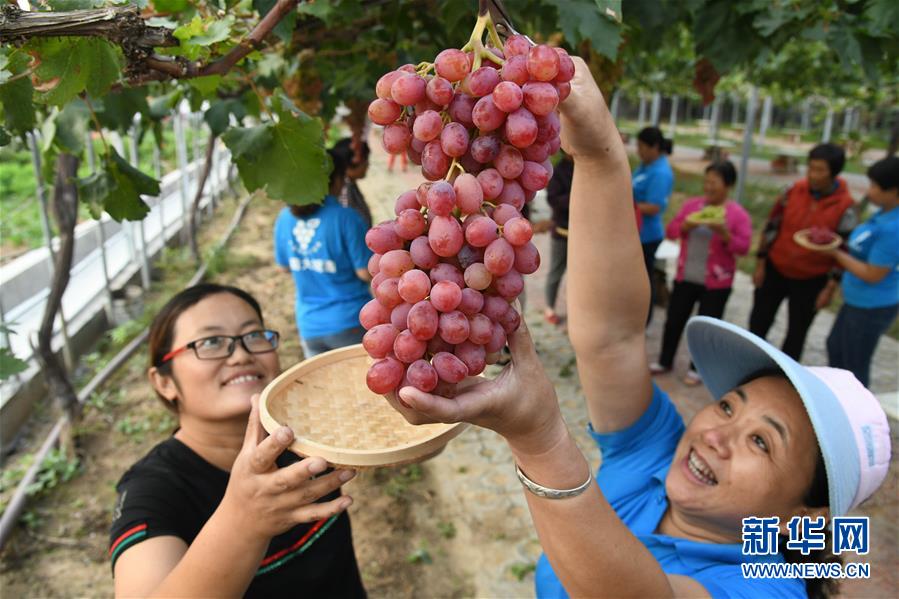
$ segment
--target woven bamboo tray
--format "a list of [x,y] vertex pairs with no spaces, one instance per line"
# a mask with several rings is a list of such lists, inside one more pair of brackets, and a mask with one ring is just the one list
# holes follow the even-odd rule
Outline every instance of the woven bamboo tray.
[[320,456],[334,466],[369,468],[420,462],[439,454],[450,440],[458,435],[468,426],[464,423],[411,425],[393,408],[383,396],[372,393],[365,384],[365,377],[371,361],[360,344],[326,352],[291,367],[268,385],[262,393],[260,400],[260,417],[264,428],[270,433],[283,424],[290,426],[296,435],[290,450],[302,456]]
[[819,251],[825,251],[834,249],[838,247],[842,244],[842,240],[839,236],[835,236],[833,240],[827,244],[816,244],[811,242],[808,238],[811,229],[804,229],[794,233],[793,240],[799,245],[807,249]]

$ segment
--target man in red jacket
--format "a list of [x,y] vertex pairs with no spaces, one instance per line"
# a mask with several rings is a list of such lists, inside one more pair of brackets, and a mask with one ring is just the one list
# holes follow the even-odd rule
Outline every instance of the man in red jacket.
[[782,350],[799,362],[807,333],[817,311],[830,303],[839,279],[837,265],[829,255],[807,249],[797,244],[792,236],[798,231],[819,226],[847,238],[859,219],[845,180],[837,177],[846,162],[843,148],[830,143],[818,145],[809,152],[807,178],[797,182],[779,196],[762,231],[753,281],[755,286],[754,301],[749,324],[750,331],[764,338],[770,329],[782,300],[788,299],[788,327]]

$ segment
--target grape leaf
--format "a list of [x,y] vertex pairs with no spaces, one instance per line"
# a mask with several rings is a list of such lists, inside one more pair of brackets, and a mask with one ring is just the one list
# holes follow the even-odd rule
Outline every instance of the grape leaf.
[[[0,107],[3,113],[5,127],[14,134],[21,135],[34,128],[36,124],[35,111],[33,101],[33,87],[29,77],[24,76],[13,81],[0,84]],[[6,60],[6,68],[14,75],[24,72],[28,67],[30,58],[22,52],[14,51],[10,55],[2,55]]]
[[10,134],[4,127],[0,126],[0,147],[7,145],[11,142],[12,138]]
[[78,155],[82,152],[89,129],[90,114],[86,103],[80,98],[66,105],[56,117],[56,130],[55,143],[61,148],[70,153]]
[[4,347],[0,349],[0,382],[24,371],[28,368],[28,363],[16,357],[9,349]]
[[230,123],[230,117],[233,113],[239,124],[246,115],[246,110],[241,101],[234,99],[214,101],[204,115],[204,118],[214,136],[220,136],[228,127]]
[[621,12],[621,4],[617,2],[617,13],[613,3],[606,0],[549,0],[550,4],[556,6],[558,14],[558,20],[567,41],[573,45],[585,40],[590,40],[594,50],[612,59],[616,58],[621,39],[619,26],[612,16],[605,9],[609,9],[620,18]]
[[127,88],[106,94],[100,100],[92,99],[98,119],[104,127],[121,131],[127,131],[132,125],[135,115],[139,113],[143,115],[149,116],[150,110],[147,100],[147,88]]
[[79,179],[78,186],[81,197],[87,204],[93,216],[98,219],[104,209],[114,220],[142,220],[150,210],[148,205],[140,198],[141,194],[154,196],[159,194],[160,190],[159,182],[133,167],[119,155],[113,147],[109,147],[108,154],[104,156],[102,168],[87,178]]
[[209,46],[226,40],[230,37],[231,28],[235,20],[233,16],[229,15],[220,19],[211,18],[204,20],[196,16],[188,23],[176,29],[173,34],[182,44],[173,52],[193,60],[209,55]]
[[249,190],[265,189],[270,198],[300,205],[321,202],[328,191],[328,176],[330,168],[330,160],[325,150],[321,123],[295,108],[289,99],[275,95],[272,100],[273,109],[279,118],[278,123],[270,122],[251,128],[232,128],[224,134],[223,139],[231,152],[242,180]]
[[105,4],[104,0],[44,0],[44,2],[50,10],[64,12],[75,10],[88,9],[101,7]]
[[190,0],[153,0],[152,2],[154,7],[158,13],[173,13],[182,12],[190,6]]
[[29,41],[28,48],[39,57],[40,63],[35,72],[35,77],[40,83],[37,88],[43,92],[38,98],[45,103],[61,106],[85,90],[92,96],[99,96],[105,93],[118,78],[121,70],[121,62],[118,49],[103,39],[97,38],[49,38]]
[[220,85],[222,80],[222,75],[209,75],[207,76],[191,78],[187,80],[188,84],[200,93],[205,98],[210,98],[214,96]]

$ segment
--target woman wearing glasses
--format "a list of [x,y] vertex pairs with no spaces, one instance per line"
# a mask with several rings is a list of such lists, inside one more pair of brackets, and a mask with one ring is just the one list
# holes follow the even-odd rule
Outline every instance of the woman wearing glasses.
[[340,493],[339,487],[354,476],[352,470],[326,472],[326,461],[314,457],[300,460],[286,450],[294,436],[286,426],[267,437],[258,420],[258,393],[279,374],[278,333],[266,329],[257,300],[238,288],[203,283],[176,294],[156,316],[149,335],[150,365],[148,377],[160,401],[179,418],[178,430],[130,468],[120,481],[109,550],[117,596],[275,596],[300,593],[312,596],[365,597],[354,554],[349,519],[345,512],[353,499]]

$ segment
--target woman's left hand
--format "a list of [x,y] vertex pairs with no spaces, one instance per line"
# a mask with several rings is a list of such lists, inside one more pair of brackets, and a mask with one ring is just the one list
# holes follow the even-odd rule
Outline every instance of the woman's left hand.
[[725,242],[730,241],[730,232],[726,224],[727,223],[714,223],[707,226],[716,234],[723,238]]
[[396,397],[388,397],[388,402],[412,424],[467,422],[493,430],[506,438],[513,448],[526,453],[537,453],[553,446],[567,431],[559,409],[555,391],[543,368],[523,319],[519,329],[508,336],[513,361],[494,379],[468,379],[469,384],[453,399],[425,393],[411,386],[399,390],[399,397],[405,405],[399,402]]

